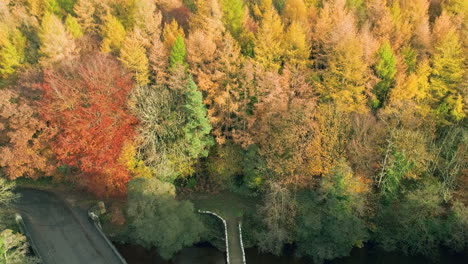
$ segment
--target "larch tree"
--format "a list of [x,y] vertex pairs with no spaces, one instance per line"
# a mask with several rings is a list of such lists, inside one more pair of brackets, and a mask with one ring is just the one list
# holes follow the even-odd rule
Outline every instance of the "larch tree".
[[66,31],[65,27],[58,17],[53,14],[47,13],[43,18],[39,33],[40,45],[40,52],[42,56],[40,63],[45,66],[50,66],[55,63],[59,62],[66,59],[72,59],[76,56],[78,51],[73,38],[71,34]]
[[375,86],[373,90],[375,97],[372,103],[374,108],[378,108],[382,106],[387,99],[388,93],[395,83],[395,74],[397,73],[396,64],[397,63],[396,58],[390,45],[388,42],[384,42],[380,48],[377,54],[377,63],[375,66],[375,72],[377,76],[381,79]]
[[140,28],[144,37],[145,38],[150,40],[154,38],[155,35],[161,35],[161,25],[162,15],[160,11],[156,9],[155,1],[151,0],[142,0],[138,1],[135,1],[134,6],[135,4],[133,17],[134,23],[134,27]]
[[434,99],[434,109],[439,122],[448,124],[447,123],[463,119],[465,115],[463,108],[464,102],[464,92],[466,92],[466,84],[463,80],[466,69],[464,56],[462,50],[459,35],[451,21],[449,15],[443,13],[437,20],[434,26],[435,48],[432,60],[432,72],[430,76],[431,89],[431,93]]
[[169,61],[168,63],[167,57],[168,58],[169,51],[164,45],[160,38],[160,35],[154,35],[148,52],[148,56],[151,75],[149,76],[157,83],[163,83],[166,79],[166,75]]
[[176,20],[172,20],[171,23],[166,23],[164,27],[163,36],[164,46],[165,46],[167,50],[172,50],[171,49],[179,36],[183,39],[185,38],[185,34],[183,29],[179,26]]
[[356,25],[356,21],[353,13],[347,10],[344,1],[338,0],[337,1],[325,4],[314,27],[313,42],[313,63],[322,81],[316,83],[323,102],[335,102],[338,111],[363,113],[367,111],[365,94],[366,74],[368,70],[368,65],[364,59],[364,46]]
[[170,53],[169,59],[169,63],[170,69],[174,69],[180,66],[187,67],[186,58],[186,49],[184,41],[184,39],[179,35],[176,39]]
[[226,29],[230,32],[233,37],[237,39],[239,38],[243,30],[244,17],[245,13],[244,2],[241,0],[221,0],[223,16],[222,20]]
[[314,125],[312,140],[308,142],[306,153],[308,153],[308,169],[310,174],[321,176],[328,174],[332,168],[336,165],[339,160],[345,158],[349,131],[350,131],[350,123],[349,116],[341,110],[332,104],[322,104],[319,107],[315,116],[315,127]]
[[273,6],[266,9],[256,36],[256,44],[254,49],[255,55],[255,60],[262,64],[266,69],[270,69],[279,70],[281,63],[282,56],[283,52],[282,48],[283,46],[283,25],[279,16]]
[[93,32],[97,29],[97,24],[94,18],[94,14],[96,9],[93,1],[87,0],[77,0],[73,8],[73,10],[77,17],[77,19],[84,31],[89,32]]
[[134,77],[138,85],[146,85],[149,81],[149,62],[148,58],[146,54],[146,50],[141,41],[139,37],[139,31],[136,27],[125,39],[122,44],[119,57],[124,66],[132,72],[134,73]]
[[25,57],[24,51],[26,44],[26,40],[20,31],[14,28],[10,30],[7,25],[0,23],[0,76],[5,78],[12,74],[24,63]]
[[101,196],[108,196],[123,195],[126,189],[126,185],[129,180],[129,172],[118,160],[125,142],[132,140],[134,127],[137,122],[136,118],[132,116],[127,108],[127,98],[132,86],[131,78],[121,67],[117,61],[101,54],[91,54],[71,63],[64,64],[54,70],[46,70],[41,88],[44,93],[40,105],[40,116],[54,128],[60,130],[52,144],[52,148],[59,161],[66,165],[76,167],[81,171],[73,180],[79,184],[85,186],[91,191]]
[[305,4],[303,0],[287,0],[285,3],[284,8],[282,12],[282,16],[285,22],[285,25],[290,25],[294,20],[297,24],[298,22],[302,27],[306,27],[308,24],[308,15],[307,13],[308,9]]
[[192,20],[206,27],[202,28],[197,28],[192,32],[187,41],[188,55],[188,61],[190,65],[190,71],[193,75],[199,89],[203,92],[204,98],[204,102],[208,109],[208,115],[210,122],[213,127],[213,134],[217,142],[222,144],[229,138],[232,127],[234,113],[237,107],[236,103],[239,84],[237,71],[241,68],[242,62],[242,57],[238,46],[228,30],[225,29],[221,20],[220,11],[218,6],[214,0],[212,6],[206,6],[200,2],[200,8],[196,15],[200,17]]
[[75,17],[69,14],[68,14],[65,21],[66,28],[69,33],[76,39],[77,39],[83,36],[83,31],[80,25]]
[[284,52],[283,59],[285,63],[302,68],[308,66],[309,62],[309,58],[311,49],[307,39],[307,35],[304,29],[299,22],[293,21],[289,26],[286,31],[283,46],[284,44]]
[[219,34],[219,32],[224,32],[225,29],[222,22],[222,18],[223,14],[219,5],[218,0],[196,0],[195,3],[197,12],[190,18],[190,28],[192,31],[199,30],[203,31],[206,35],[210,36],[214,36]]
[[101,46],[101,52],[107,53],[118,54],[120,50],[122,43],[125,39],[126,33],[125,29],[121,22],[114,16],[110,14],[108,14],[103,25],[102,24],[101,35],[103,39]]

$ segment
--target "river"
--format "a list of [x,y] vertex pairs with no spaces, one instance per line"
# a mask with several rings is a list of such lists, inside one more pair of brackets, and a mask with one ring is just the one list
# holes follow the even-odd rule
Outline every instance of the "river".
[[[154,250],[147,250],[138,246],[126,244],[115,244],[118,249],[129,264],[225,264],[225,254],[208,244],[201,244],[183,249],[170,260],[168,261],[163,260]],[[432,262],[426,258],[421,256],[405,256],[400,254],[385,252],[378,249],[374,249],[370,247],[358,248],[353,249],[350,256],[334,260],[326,263],[333,264],[425,264]],[[312,264],[312,260],[304,258],[297,259],[290,252],[280,257],[269,254],[261,253],[255,248],[246,249],[246,259],[248,264]],[[450,254],[449,252],[443,251],[436,263],[443,264],[464,264],[468,263],[468,254]]]

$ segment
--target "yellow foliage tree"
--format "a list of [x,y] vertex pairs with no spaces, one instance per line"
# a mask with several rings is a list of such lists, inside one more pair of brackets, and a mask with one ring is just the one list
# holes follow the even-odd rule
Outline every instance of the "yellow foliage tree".
[[283,58],[284,62],[302,68],[308,66],[309,57],[310,53],[310,46],[307,40],[306,33],[303,27],[297,22],[293,21],[287,30],[284,40],[284,54]]
[[463,119],[465,116],[463,109],[463,98],[466,91],[466,80],[464,83],[464,79],[466,69],[465,60],[459,36],[454,25],[451,23],[449,14],[444,13],[436,20],[434,28],[434,33],[436,40],[434,54],[432,60],[432,72],[430,77],[431,91],[433,97],[435,101],[434,109],[440,123],[446,124]]
[[294,21],[304,27],[306,27],[308,23],[307,22],[307,13],[308,9],[305,4],[303,0],[287,0],[284,6],[284,8],[282,12],[282,16],[284,20],[286,25],[289,25]]
[[350,123],[348,116],[330,104],[323,104],[317,109],[316,120],[317,124],[314,130],[313,138],[308,146],[306,151],[309,164],[309,172],[313,175],[325,175],[329,173],[331,168],[336,165],[338,161],[345,158],[346,145],[348,138],[347,133],[349,133]]
[[261,24],[256,36],[256,45],[254,49],[255,55],[255,60],[262,64],[266,69],[279,70],[281,63],[281,59],[283,52],[283,25],[281,21],[279,16],[272,5],[264,12]]
[[134,77],[136,81],[139,85],[144,85],[148,84],[149,80],[149,63],[148,58],[146,55],[146,50],[141,39],[139,35],[138,28],[135,28],[134,31],[127,35],[127,36],[123,42],[120,51],[120,60],[130,71],[134,73]]
[[153,178],[153,173],[151,169],[145,165],[145,163],[141,160],[137,159],[137,152],[135,148],[132,143],[128,142],[123,145],[121,154],[119,158],[119,162],[125,166],[132,175],[134,177],[149,178]]
[[49,66],[54,63],[58,62],[64,59],[72,58],[77,55],[77,49],[73,38],[71,34],[66,31],[65,27],[58,17],[47,12],[44,16],[39,32],[40,46],[40,52],[42,57],[39,62],[45,66]]
[[77,19],[84,31],[89,31],[93,32],[96,28],[97,25],[94,19],[95,7],[93,1],[87,0],[77,0],[77,1],[74,6],[73,10],[77,17]]
[[103,40],[101,44],[101,51],[105,53],[109,53],[118,54],[122,44],[126,36],[126,32],[124,27],[120,21],[117,18],[110,14],[108,14],[104,23],[102,27],[101,34]]
[[179,26],[176,20],[172,20],[170,24],[165,24],[163,34],[164,45],[167,51],[171,50],[171,49],[175,42],[178,36],[182,37],[183,39],[185,38],[185,34],[183,29]]
[[0,24],[0,76],[5,78],[16,71],[17,68],[20,67],[24,60],[24,50],[26,43],[26,38],[22,35],[20,31],[15,28],[11,29],[6,24]]

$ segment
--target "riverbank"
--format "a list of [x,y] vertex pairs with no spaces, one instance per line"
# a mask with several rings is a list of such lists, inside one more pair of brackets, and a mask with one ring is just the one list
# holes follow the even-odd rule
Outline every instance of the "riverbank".
[[[154,249],[149,250],[137,245],[116,243],[116,246],[123,256],[127,260],[128,264],[225,264],[225,257],[223,253],[207,243],[202,243],[183,249],[170,260],[163,260]],[[386,252],[371,245],[367,245],[362,248],[355,248],[351,251],[350,256],[333,260],[325,263],[334,264],[425,264],[431,263],[448,264],[461,264],[468,263],[468,254],[452,254],[446,250],[442,250],[441,254],[437,260],[431,260],[422,256],[407,256],[393,252]],[[291,250],[286,250],[285,254],[281,256],[277,256],[259,252],[257,248],[247,248],[246,253],[247,264],[312,264],[313,260],[306,258],[296,258]]]

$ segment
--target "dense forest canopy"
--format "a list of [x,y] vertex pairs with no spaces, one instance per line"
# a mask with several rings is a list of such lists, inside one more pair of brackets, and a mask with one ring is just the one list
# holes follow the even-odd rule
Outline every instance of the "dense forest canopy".
[[[468,181],[467,159],[468,23],[468,1],[460,0],[13,0],[0,0],[0,176],[9,179],[51,177],[71,181],[102,197],[125,197],[129,186],[129,216],[138,235],[150,219],[140,219],[133,206],[177,214],[181,228],[193,218],[191,205],[176,200],[174,187],[209,192],[229,190],[262,201],[252,225],[257,228],[252,240],[262,250],[280,255],[285,244],[294,244],[298,255],[311,256],[318,261],[348,255],[352,247],[371,240],[388,250],[399,250],[409,254],[435,255],[441,245],[454,250],[466,250],[468,239],[467,185]],[[183,231],[193,236],[171,247],[158,240],[142,237],[134,239],[161,247],[166,257],[199,238],[201,227],[197,221],[196,230]],[[150,202],[163,193],[168,203]]]

